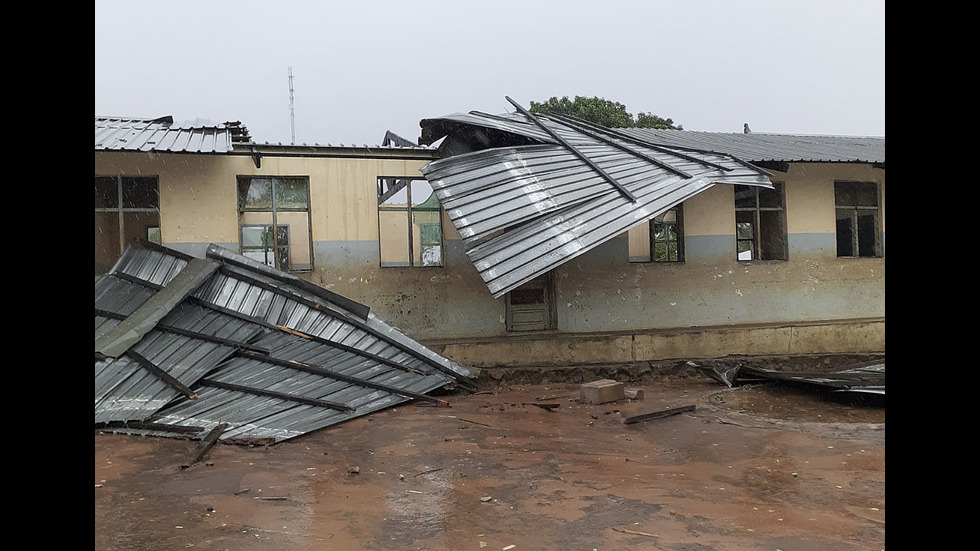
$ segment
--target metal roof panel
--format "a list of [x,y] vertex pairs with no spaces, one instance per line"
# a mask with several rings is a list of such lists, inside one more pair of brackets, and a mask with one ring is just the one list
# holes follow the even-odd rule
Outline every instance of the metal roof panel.
[[[291,277],[212,244],[207,260],[191,259],[163,247],[145,244],[145,248],[128,248],[110,273],[96,281],[96,339],[108,332],[104,327],[127,322],[134,312],[158,310],[140,318],[147,327],[133,336],[134,342],[112,359],[96,353],[96,427],[119,432],[187,437],[187,429],[199,428],[198,437],[221,424],[228,424],[221,440],[252,439],[277,442],[412,399],[432,399],[426,393],[465,381],[476,373],[439,355],[384,323],[360,305],[327,291],[315,291]],[[194,270],[201,263],[211,263],[214,269]],[[197,271],[191,279],[183,274]]]
[[495,298],[653,217],[716,184],[736,184],[772,187],[766,172],[726,153],[656,145],[612,130],[561,117],[508,114],[496,116],[474,112],[423,120],[423,136],[432,139],[448,138],[447,156],[421,168],[466,245],[466,252]]

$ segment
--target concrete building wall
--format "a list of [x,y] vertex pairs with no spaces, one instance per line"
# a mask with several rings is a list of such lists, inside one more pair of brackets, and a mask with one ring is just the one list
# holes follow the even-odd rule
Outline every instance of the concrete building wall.
[[680,264],[630,263],[626,233],[557,268],[554,273],[557,331],[507,335],[504,298],[494,300],[471,263],[451,222],[443,214],[444,267],[380,267],[377,177],[418,177],[426,159],[286,157],[263,156],[259,169],[248,156],[162,155],[116,153],[96,153],[96,175],[158,175],[162,244],[201,257],[210,242],[238,251],[236,175],[300,176],[309,177],[314,269],[298,276],[371,307],[379,317],[458,361],[474,366],[564,363],[601,363],[622,358],[631,361],[669,357],[698,357],[750,353],[877,352],[884,351],[884,258],[836,259],[834,180],[876,181],[880,186],[882,237],[884,233],[884,171],[865,165],[831,164],[794,164],[787,173],[774,173],[773,180],[785,183],[789,257],[788,261],[737,262],[735,250],[734,188],[720,184],[684,203],[685,262]]

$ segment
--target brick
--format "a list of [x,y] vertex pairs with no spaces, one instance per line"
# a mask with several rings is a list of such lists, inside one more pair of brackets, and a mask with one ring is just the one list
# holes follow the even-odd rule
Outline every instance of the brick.
[[594,404],[600,404],[625,399],[624,385],[614,380],[606,379],[601,379],[591,382],[582,384],[580,388],[580,395],[583,402]]
[[624,392],[626,397],[632,400],[642,400],[644,397],[644,393],[643,389],[633,388],[626,388]]

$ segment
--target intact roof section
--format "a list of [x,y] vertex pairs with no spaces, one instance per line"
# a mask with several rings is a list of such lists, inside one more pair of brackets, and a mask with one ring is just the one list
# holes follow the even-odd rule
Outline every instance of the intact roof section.
[[221,125],[185,127],[173,126],[173,118],[168,116],[153,119],[95,116],[95,149],[109,151],[149,151],[191,153],[227,153],[232,151],[234,142],[249,141],[247,129],[237,122],[227,122]]
[[885,163],[885,137],[859,137],[820,135],[799,135],[754,133],[724,133],[678,130],[626,128],[617,130],[622,133],[651,143],[674,147],[724,152],[750,162],[840,162]]
[[445,138],[440,148],[446,156],[421,168],[466,245],[466,252],[495,298],[648,220],[716,184],[737,184],[771,187],[767,172],[729,154],[656,145],[609,129],[565,117],[532,115],[516,104],[521,113],[496,115],[474,112],[422,120],[423,142]]
[[218,125],[188,126],[175,126],[171,116],[152,118],[117,117],[95,115],[95,151],[123,151],[189,153],[231,153],[236,151],[248,153],[261,153],[304,154],[312,152],[347,150],[377,151],[425,154],[430,159],[436,148],[416,144],[390,131],[386,132],[381,144],[370,146],[366,144],[289,144],[253,141],[247,128],[238,121],[228,122]]
[[[95,428],[130,433],[199,438],[217,427],[225,427],[221,440],[279,442],[408,400],[442,401],[427,394],[440,388],[464,384],[476,373],[434,352],[378,319],[365,307],[331,293],[315,292],[286,275],[212,244],[205,259],[192,259],[163,247],[147,244],[139,248],[128,248],[109,274],[96,280]],[[126,338],[112,338],[111,357],[99,345],[114,335]],[[189,269],[194,269],[194,278],[180,276]],[[201,263],[211,264],[210,269],[193,268]]]

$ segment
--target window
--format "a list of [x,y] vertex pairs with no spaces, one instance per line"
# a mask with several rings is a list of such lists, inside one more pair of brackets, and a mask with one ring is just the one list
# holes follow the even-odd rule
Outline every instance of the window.
[[95,275],[106,274],[128,245],[135,245],[144,239],[159,242],[159,201],[158,182],[157,177],[95,176]]
[[837,257],[881,257],[880,225],[877,183],[872,182],[835,182]]
[[284,271],[302,271],[311,270],[313,265],[311,226],[309,203],[309,183],[307,177],[253,177],[239,176],[238,181],[238,201],[241,253],[245,256]]
[[412,266],[443,266],[443,247],[441,206],[429,183],[422,178],[378,178],[379,206],[379,238],[381,267]]
[[735,204],[737,257],[739,261],[764,260],[784,260],[788,258],[784,201],[784,187],[782,183],[774,183],[774,189],[751,186],[735,185]]
[[271,225],[242,225],[240,240],[242,254],[245,256],[269,266],[289,266],[289,226],[279,225],[275,234]]
[[525,283],[505,294],[506,324],[507,331],[537,331],[554,329],[556,325],[556,317],[554,301],[553,273],[549,271]]
[[677,205],[652,220],[647,224],[642,224],[629,230],[629,262],[684,262],[684,247],[682,205]]

